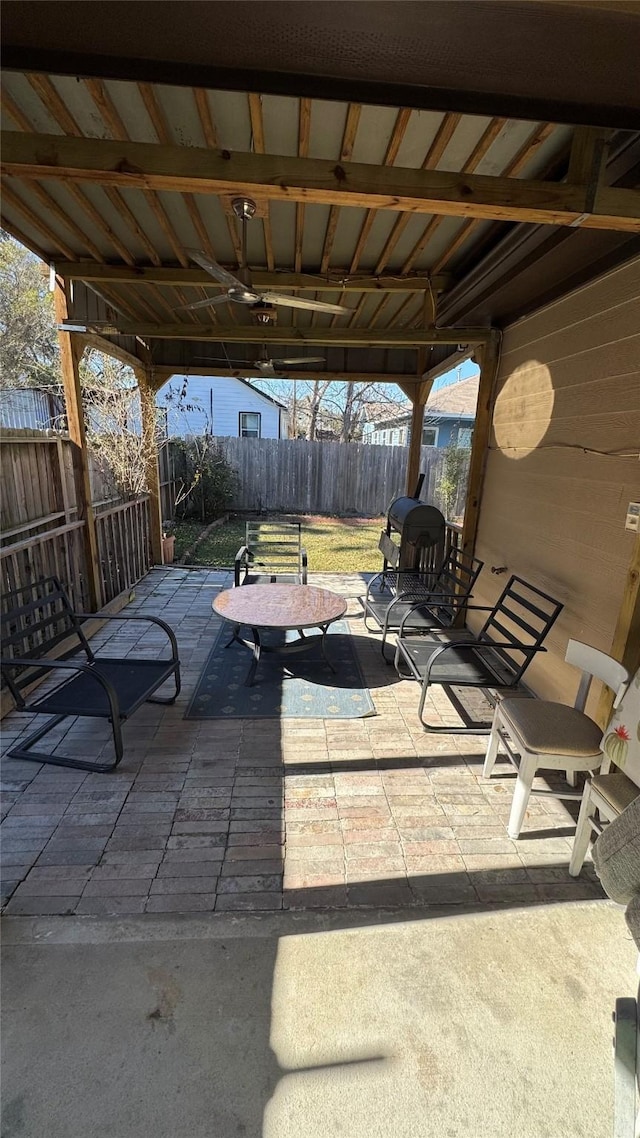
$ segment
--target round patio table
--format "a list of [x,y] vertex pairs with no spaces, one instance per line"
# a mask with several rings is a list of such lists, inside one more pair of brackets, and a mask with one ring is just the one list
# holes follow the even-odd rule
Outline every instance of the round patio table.
[[[335,674],[335,670],[326,652],[326,635],[329,625],[344,616],[347,606],[346,599],[328,590],[306,585],[253,584],[224,590],[212,602],[213,611],[235,627],[226,647],[237,641],[252,649],[253,657],[244,683],[252,686],[262,651],[290,652],[303,650],[313,646],[318,637],[305,637],[305,629],[320,628],[320,643],[323,659]],[[274,648],[261,644],[260,630],[298,631],[299,639]],[[252,644],[243,639],[239,634],[241,627],[250,628]]]

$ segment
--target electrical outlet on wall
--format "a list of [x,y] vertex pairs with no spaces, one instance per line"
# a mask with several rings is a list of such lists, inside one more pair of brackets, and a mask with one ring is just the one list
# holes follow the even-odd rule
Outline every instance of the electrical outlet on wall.
[[634,502],[629,502],[628,507],[625,524],[625,529],[634,532],[640,532],[640,503]]

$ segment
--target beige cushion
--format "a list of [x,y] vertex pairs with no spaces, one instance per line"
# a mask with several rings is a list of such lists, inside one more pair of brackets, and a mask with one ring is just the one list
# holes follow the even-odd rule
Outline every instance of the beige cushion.
[[618,813],[622,813],[640,794],[640,788],[623,774],[618,773],[594,776],[591,781],[592,788]]
[[517,698],[503,700],[499,706],[499,712],[509,731],[513,733],[514,742],[521,742],[527,750],[539,754],[561,755],[570,758],[595,756],[599,761],[593,765],[600,766],[602,730],[593,720],[573,707],[550,701]]

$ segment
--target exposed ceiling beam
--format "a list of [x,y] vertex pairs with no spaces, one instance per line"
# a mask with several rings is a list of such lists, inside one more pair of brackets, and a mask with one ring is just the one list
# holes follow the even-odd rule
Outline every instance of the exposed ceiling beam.
[[[423,275],[402,277],[398,276],[350,276],[336,271],[323,275],[286,272],[273,272],[256,270],[251,273],[252,283],[255,288],[282,291],[292,290],[322,292],[421,292],[431,287],[436,291],[446,290],[453,282],[452,274],[442,273],[430,277]],[[56,261],[56,272],[65,279],[91,281],[99,280],[132,284],[145,284],[150,283],[181,286],[200,286],[219,287],[210,274],[204,270],[164,266],[157,267],[95,264],[83,261]]]
[[164,363],[153,369],[161,384],[174,375],[229,377],[266,380],[274,379],[281,380],[311,380],[318,379],[342,382],[400,383],[413,387],[421,382],[420,378],[402,373],[389,373],[354,371],[347,369],[339,371],[323,371],[316,366],[303,370],[294,370],[278,371],[275,376],[269,376],[251,364],[230,368],[220,367],[216,362],[206,367],[202,365],[192,366],[181,361],[173,365]]
[[328,160],[207,150],[199,148],[95,139],[3,132],[2,147],[5,172],[13,177],[80,181],[94,184],[177,192],[252,195],[265,199],[383,209],[452,216],[640,232],[640,194],[638,190],[600,187],[592,204],[585,186],[480,175],[334,162]]
[[109,339],[96,334],[89,334],[77,333],[72,336],[85,347],[104,353],[133,368],[139,367],[141,363],[140,358],[124,349],[119,345],[115,344]]
[[415,330],[391,328],[376,329],[358,328],[339,329],[314,327],[300,328],[291,326],[278,328],[251,325],[239,326],[201,325],[196,328],[182,323],[153,324],[141,321],[117,323],[117,334],[136,336],[146,339],[165,339],[265,344],[307,344],[350,347],[414,347],[433,344],[477,344],[486,342],[492,333],[486,328],[436,328]]
[[422,374],[422,379],[433,384],[437,378],[457,367],[473,356],[473,348],[465,348],[461,351],[454,351],[438,364],[427,370]]

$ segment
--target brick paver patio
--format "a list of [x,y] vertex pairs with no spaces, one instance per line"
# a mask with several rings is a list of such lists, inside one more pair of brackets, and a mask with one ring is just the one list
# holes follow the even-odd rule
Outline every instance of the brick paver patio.
[[[348,615],[377,716],[358,720],[183,720],[183,713],[219,625],[210,608],[215,590],[231,583],[224,571],[155,569],[137,586],[135,602],[127,609],[163,616],[177,632],[183,669],[183,691],[174,706],[145,705],[125,727],[126,754],[116,773],[103,775],[8,760],[3,767],[2,895],[8,914],[110,914],[272,910],[325,907],[530,904],[602,896],[589,865],[577,882],[567,875],[574,820],[560,801],[532,797],[522,838],[516,843],[505,834],[514,777],[508,764],[501,762],[491,783],[481,779],[485,737],[425,735],[417,718],[418,689],[381,661],[378,637],[365,633],[359,602],[366,583],[362,575],[311,575],[311,580],[350,597]],[[116,655],[128,650],[156,655],[161,644],[155,633],[142,635],[144,625],[110,622],[93,641]],[[64,753],[96,757],[110,744],[107,726],[95,720],[69,720],[61,740]],[[15,712],[2,722],[5,749],[28,724]],[[457,721],[444,695],[437,694],[429,710],[447,723]]]

